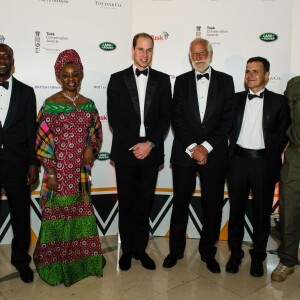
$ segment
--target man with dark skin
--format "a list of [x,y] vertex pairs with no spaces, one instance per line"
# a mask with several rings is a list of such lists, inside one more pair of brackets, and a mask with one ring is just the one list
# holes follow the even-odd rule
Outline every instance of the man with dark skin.
[[3,188],[6,194],[10,211],[11,221],[13,233],[11,262],[19,272],[22,280],[26,283],[33,282],[33,273],[29,265],[31,258],[28,254],[30,239],[30,186],[36,182],[38,178],[38,170],[39,162],[36,157],[35,150],[35,143],[37,126],[36,119],[36,98],[33,88],[29,87],[12,76],[14,68],[14,54],[12,49],[6,44],[0,44],[0,151],[0,189]]

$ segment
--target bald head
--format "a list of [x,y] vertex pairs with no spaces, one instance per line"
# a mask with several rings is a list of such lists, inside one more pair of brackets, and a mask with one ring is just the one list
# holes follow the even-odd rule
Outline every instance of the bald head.
[[14,54],[12,48],[5,44],[0,44],[0,82],[3,82],[10,78],[14,64]]

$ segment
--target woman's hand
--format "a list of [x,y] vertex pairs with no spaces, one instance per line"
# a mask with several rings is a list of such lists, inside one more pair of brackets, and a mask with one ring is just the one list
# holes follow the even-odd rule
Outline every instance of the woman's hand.
[[52,168],[51,168],[47,171],[48,173],[48,177],[46,181],[46,185],[47,189],[55,192],[57,191],[58,184],[56,176],[56,173],[54,169]]
[[92,145],[90,145],[84,150],[83,159],[83,163],[88,165],[92,165],[94,161],[94,157],[93,150],[94,149]]
[[58,184],[56,176],[54,177],[48,177],[46,183],[46,185],[47,189],[52,191],[55,192],[57,191]]

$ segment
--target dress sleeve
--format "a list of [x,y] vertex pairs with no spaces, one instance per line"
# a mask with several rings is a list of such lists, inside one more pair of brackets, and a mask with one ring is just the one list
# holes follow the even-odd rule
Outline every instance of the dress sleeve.
[[93,125],[90,130],[89,135],[88,141],[87,145],[92,145],[94,148],[94,152],[95,154],[99,152],[101,147],[103,134],[102,131],[102,126],[98,112],[97,113],[96,111],[94,120]]
[[50,129],[50,124],[48,124],[43,112],[43,107],[42,107],[38,115],[37,121],[39,125],[37,135],[36,144],[36,148],[37,156],[40,160],[47,172],[50,168],[56,168],[55,148],[54,138],[52,133]]
[[51,159],[42,157],[40,157],[40,160],[42,164],[47,172],[48,174],[48,170],[52,168],[55,169],[56,169],[56,161],[55,159]]

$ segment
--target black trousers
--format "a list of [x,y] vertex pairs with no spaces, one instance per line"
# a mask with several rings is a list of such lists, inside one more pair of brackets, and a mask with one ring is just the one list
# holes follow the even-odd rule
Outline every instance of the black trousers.
[[186,242],[186,231],[188,220],[190,200],[195,188],[197,171],[200,175],[201,193],[201,205],[203,213],[203,220],[201,238],[199,244],[199,251],[202,258],[210,258],[215,256],[217,249],[215,245],[219,238],[222,215],[222,211],[224,195],[224,189],[226,170],[224,169],[208,169],[206,166],[194,165],[190,167],[183,167],[174,165],[172,166],[174,194],[173,201],[173,207],[170,226],[170,251],[171,255],[177,256],[184,253]]
[[268,169],[267,160],[263,158],[245,158],[234,155],[227,176],[230,201],[230,213],[228,229],[228,241],[232,256],[240,260],[245,255],[241,247],[244,234],[244,218],[246,213],[250,190],[252,193],[252,200],[250,200],[253,210],[253,238],[254,248],[250,250],[251,257],[263,261],[266,256],[266,251],[267,243],[270,231],[270,217],[274,195],[275,183],[274,174],[269,174]]
[[26,182],[26,178],[8,178],[0,171],[0,190],[3,188],[6,194],[9,207],[12,227],[13,232],[13,236],[11,248],[12,249],[11,258],[11,264],[17,267],[20,266],[24,266],[30,264],[31,258],[28,254],[29,247],[30,243],[30,186],[27,186]]
[[119,230],[122,248],[123,253],[130,254],[130,255],[134,252],[140,256],[144,253],[148,243],[149,237],[149,218],[153,202],[158,173],[159,166],[142,166],[138,161],[136,166],[123,166],[116,163],[115,166],[118,192],[119,210]]

